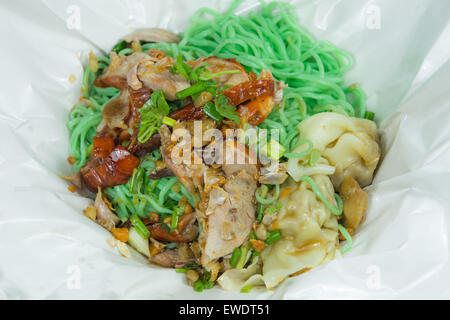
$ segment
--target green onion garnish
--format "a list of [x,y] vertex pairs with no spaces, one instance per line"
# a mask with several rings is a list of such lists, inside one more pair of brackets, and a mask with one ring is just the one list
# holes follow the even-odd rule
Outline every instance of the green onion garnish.
[[141,192],[142,187],[144,183],[145,175],[145,170],[142,168],[135,168],[133,172],[133,174],[129,181],[129,189],[131,194],[136,194]]
[[191,73],[193,69],[187,64],[183,62],[183,58],[181,52],[177,57],[172,69],[170,71],[173,73],[178,73],[188,80],[190,79],[190,73]]
[[241,252],[240,248],[235,248],[233,252],[231,257],[230,262],[229,262],[232,267],[236,267],[240,259],[241,253]]
[[203,281],[199,279],[199,280],[196,281],[193,286],[194,290],[194,291],[198,292],[202,292],[205,288]]
[[176,95],[177,99],[184,99],[197,93],[203,92],[207,88],[207,84],[204,82],[198,82],[193,85],[183,90],[177,92]]
[[273,139],[272,139],[262,147],[260,151],[264,154],[271,158],[275,160],[277,160],[282,157],[284,153],[286,150],[279,142]]
[[212,74],[207,70],[209,69],[204,68],[200,73],[198,78],[201,80],[211,80],[216,77],[223,75],[230,74],[235,74],[240,72],[240,70],[227,70],[220,72]]
[[265,209],[265,214],[267,214],[271,215],[278,211],[282,208],[282,204],[280,202],[276,202],[275,204],[270,206]]
[[266,238],[265,243],[269,245],[277,241],[282,238],[282,235],[279,229],[273,231],[268,233]]
[[375,116],[374,112],[367,111],[365,114],[365,119],[367,119],[372,121],[374,120],[374,116]]
[[262,221],[263,217],[264,208],[262,204],[258,203],[257,214],[258,212],[257,219],[258,223],[260,223]]
[[236,266],[237,269],[241,269],[245,266],[248,250],[249,249],[245,246],[242,246],[240,250],[240,258]]
[[188,271],[186,269],[182,268],[177,268],[174,270],[178,273],[185,273]]
[[175,126],[176,120],[166,116],[164,116],[162,120],[162,123],[171,127]]
[[144,224],[136,214],[132,214],[130,218],[130,220],[131,224],[135,227],[136,231],[144,238],[146,239],[150,237],[150,232]]
[[185,208],[185,206],[182,206],[174,208],[171,221],[171,226],[170,231],[173,231],[177,229],[179,217],[183,215]]
[[86,156],[89,156],[91,153],[93,149],[93,144],[92,142],[86,150]]

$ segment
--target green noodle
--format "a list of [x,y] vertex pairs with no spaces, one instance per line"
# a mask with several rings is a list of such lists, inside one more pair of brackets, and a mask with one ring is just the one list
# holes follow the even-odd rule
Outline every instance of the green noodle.
[[335,199],[337,203],[338,207],[336,208],[328,201],[320,191],[315,182],[311,178],[307,176],[302,176],[299,181],[304,181],[308,183],[311,187],[311,188],[316,195],[332,213],[338,216],[342,214],[343,207],[342,200],[338,194],[335,194]]
[[[171,216],[174,209],[183,196],[186,197],[190,205],[195,207],[196,201],[179,180],[177,177],[165,177],[157,180],[145,179],[145,192],[134,194],[130,192],[129,183],[104,189],[105,194],[106,194],[115,208],[118,215],[122,221],[126,221],[134,213],[143,218],[147,218],[152,211],[157,213],[164,217]],[[156,150],[144,157],[141,161],[140,168],[144,168],[147,176],[155,169],[155,161],[161,159],[161,154]],[[179,191],[175,191],[174,186],[179,183]]]
[[351,236],[346,229],[346,228],[339,224],[338,225],[338,229],[342,235],[343,235],[347,242],[346,246],[342,249],[341,248],[341,253],[344,254],[349,251],[352,247],[353,243],[353,240]]

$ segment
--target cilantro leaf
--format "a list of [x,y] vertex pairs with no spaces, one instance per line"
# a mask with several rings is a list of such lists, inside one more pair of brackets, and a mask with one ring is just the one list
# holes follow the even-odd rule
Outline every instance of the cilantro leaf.
[[159,131],[162,123],[162,118],[170,112],[170,108],[167,102],[164,97],[162,90],[157,90],[151,94],[150,99],[139,109],[140,115],[140,121],[139,126],[138,141],[141,143],[145,143],[155,132]]
[[218,113],[225,118],[232,120],[237,124],[239,124],[241,120],[241,119],[237,111],[235,106],[229,104],[228,101],[227,97],[225,97],[222,93],[215,98],[215,108]]

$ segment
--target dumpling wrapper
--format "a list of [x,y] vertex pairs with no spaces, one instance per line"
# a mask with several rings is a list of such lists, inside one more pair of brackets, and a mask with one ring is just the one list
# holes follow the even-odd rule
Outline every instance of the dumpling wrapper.
[[[259,263],[254,262],[248,268],[240,270],[232,269],[227,271],[218,279],[218,283],[226,290],[237,291],[249,284],[265,284],[268,289],[273,288],[289,276],[297,272],[317,266],[335,258],[338,241],[338,225],[337,216],[331,213],[329,209],[318,199],[307,182],[297,183],[290,179],[281,187],[283,196],[280,200],[282,207],[272,224],[272,228],[281,230],[283,238],[266,248],[261,254],[262,269]],[[333,206],[337,206],[334,196],[334,189],[329,177],[322,175],[312,177],[323,195]]]
[[[312,167],[300,163],[306,158],[293,158],[288,161],[288,171],[293,178],[298,181],[303,175],[320,174],[332,174],[331,179],[337,191],[344,179],[348,176],[355,178],[359,183],[361,187],[367,186],[371,183],[374,171],[380,158],[380,148],[378,143],[379,139],[375,122],[365,119],[355,118],[332,112],[327,112],[314,115],[302,121],[298,126],[301,140],[306,139],[311,140],[313,147],[321,152],[322,160],[318,165]],[[293,152],[304,152],[306,149],[306,144],[302,144],[296,148]],[[333,167],[336,169],[331,173]],[[329,162],[324,164],[324,160]]]

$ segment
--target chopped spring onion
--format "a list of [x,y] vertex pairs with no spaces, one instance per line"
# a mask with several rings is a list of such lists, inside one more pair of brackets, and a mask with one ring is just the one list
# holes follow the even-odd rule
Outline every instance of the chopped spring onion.
[[177,273],[185,273],[189,270],[194,270],[199,268],[200,266],[198,264],[194,263],[187,263],[183,268],[179,268],[175,269]]
[[257,212],[258,213],[257,218],[258,223],[260,223],[261,222],[263,218],[264,206],[262,204],[258,203],[258,207]]
[[249,285],[242,287],[240,291],[242,293],[248,293],[252,290],[252,286],[250,283]]
[[200,279],[196,281],[193,286],[194,290],[194,291],[198,292],[202,292],[205,288],[205,286],[202,280],[200,280]]
[[130,218],[130,220],[131,224],[135,227],[136,231],[144,238],[146,239],[150,237],[150,232],[144,224],[136,214],[132,214]]
[[173,127],[175,125],[176,121],[175,119],[165,116],[164,116],[162,120],[162,123],[171,127]]
[[278,211],[282,208],[282,204],[280,202],[276,202],[274,205],[270,206],[265,209],[265,214],[269,214],[269,215],[273,214]]
[[241,252],[239,260],[236,266],[237,269],[242,269],[245,265],[247,258],[248,248],[246,246],[242,246],[240,250]]
[[92,142],[86,150],[86,156],[89,156],[91,153],[93,149],[93,144]]
[[206,281],[205,279],[204,282],[203,281],[205,289],[210,289],[214,286],[214,282],[209,280]]
[[178,273],[185,273],[188,271],[186,269],[182,268],[177,268],[174,270]]
[[282,238],[282,235],[279,229],[273,231],[268,233],[266,238],[265,243],[269,245],[277,241]]
[[175,207],[172,214],[171,225],[170,231],[172,231],[177,230],[179,217],[183,215],[185,208],[185,206]]
[[[267,185],[262,185],[257,191],[256,189],[255,195],[258,200],[258,196],[259,197],[263,199],[266,197],[269,189],[268,189]],[[264,208],[262,204],[260,203],[258,203],[258,212],[257,221],[260,222],[262,221]],[[259,190],[261,194],[259,196],[258,194],[258,190]]]
[[347,242],[346,246],[342,249],[341,248],[341,253],[344,254],[349,251],[352,247],[353,241],[351,236],[346,229],[346,228],[339,224],[338,227],[339,230],[346,240]]
[[374,112],[367,111],[365,114],[365,119],[367,119],[372,121],[374,120],[374,116],[375,116]]
[[199,78],[201,80],[211,80],[216,77],[223,75],[231,74],[235,74],[240,72],[240,70],[226,70],[221,72],[213,73],[213,74],[209,72],[209,70],[205,68],[201,73],[200,71]]
[[183,90],[177,92],[176,95],[177,99],[184,99],[195,94],[205,91],[210,84],[206,83],[208,82],[198,82],[187,88]]
[[273,159],[276,160],[280,159],[284,154],[286,150],[286,148],[282,146],[279,142],[273,139],[272,139],[262,147],[260,151],[264,154]]
[[144,185],[145,173],[145,169],[141,168],[135,168],[133,172],[133,174],[129,181],[129,189],[131,194],[135,194],[140,193],[143,185]]
[[139,252],[148,257],[150,257],[149,243],[148,239],[142,237],[140,233],[136,230],[137,229],[133,227],[129,229],[129,234],[128,243]]
[[191,73],[193,69],[189,65],[184,62],[183,63],[183,58],[181,52],[177,57],[172,69],[171,70],[172,73],[177,73],[181,75],[186,79],[189,80],[190,78],[190,73]]
[[235,248],[233,252],[229,262],[232,267],[236,267],[240,259],[241,253],[241,252],[240,248]]
[[312,149],[312,150],[309,156],[308,163],[309,166],[315,166],[318,160],[320,159],[321,155],[321,151],[316,149]]

